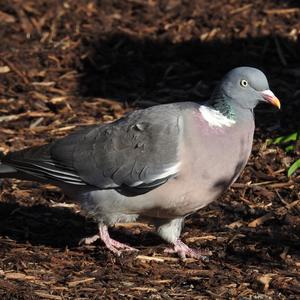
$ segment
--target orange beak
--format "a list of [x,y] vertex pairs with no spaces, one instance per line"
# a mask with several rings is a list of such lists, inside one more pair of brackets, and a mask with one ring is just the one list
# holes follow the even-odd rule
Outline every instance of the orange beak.
[[279,100],[274,94],[271,90],[265,90],[261,92],[263,99],[267,102],[275,106],[279,109],[281,108],[281,104]]

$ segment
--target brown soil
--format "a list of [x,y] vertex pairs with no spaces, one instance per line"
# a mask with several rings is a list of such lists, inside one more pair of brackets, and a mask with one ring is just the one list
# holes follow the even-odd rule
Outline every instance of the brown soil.
[[163,254],[164,243],[151,232],[151,228],[140,225],[120,226],[112,231],[113,236],[140,249],[139,255],[127,255],[117,258],[107,251],[100,242],[92,246],[77,246],[80,239],[96,232],[96,224],[80,215],[77,208],[54,187],[13,180],[2,180],[0,210],[0,299],[264,299],[300,299],[300,293],[300,205],[299,172],[289,179],[286,175],[287,166],[296,159],[296,153],[286,154],[280,147],[266,146],[266,139],[291,132],[300,128],[300,57],[299,52],[300,6],[298,1],[178,0],[104,0],[100,1],[2,0],[0,4],[0,150],[5,152],[43,143],[71,132],[75,126],[111,121],[133,108],[175,101],[207,99],[216,83],[226,71],[235,66],[244,65],[258,66],[267,73],[272,89],[282,101],[283,110],[279,112],[267,107],[258,107],[256,116],[257,126],[253,153],[247,167],[238,181],[219,201],[187,219],[183,238],[190,246],[209,249],[213,253],[208,263],[192,260],[180,261],[175,256]]

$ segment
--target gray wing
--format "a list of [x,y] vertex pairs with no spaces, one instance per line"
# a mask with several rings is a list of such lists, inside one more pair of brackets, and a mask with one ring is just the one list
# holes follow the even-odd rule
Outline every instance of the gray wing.
[[9,154],[3,161],[21,171],[45,179],[75,185],[88,185],[103,189],[113,188],[126,195],[135,195],[144,193],[162,184],[178,173],[180,165],[178,155],[183,128],[180,106],[171,104],[157,106],[133,112],[115,122],[98,126],[89,127],[50,144]]

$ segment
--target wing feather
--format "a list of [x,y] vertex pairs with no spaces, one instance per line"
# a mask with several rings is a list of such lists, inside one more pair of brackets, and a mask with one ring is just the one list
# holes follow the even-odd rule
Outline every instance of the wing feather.
[[159,186],[178,174],[180,167],[179,154],[183,131],[182,110],[189,106],[185,104],[176,104],[162,105],[132,112],[125,117],[109,124],[87,127],[80,131],[46,145],[8,154],[3,160],[7,164],[12,166],[20,171],[40,178],[49,179],[54,182],[61,182],[73,185],[86,185],[101,189],[116,189],[121,193],[128,195],[135,195],[144,193]]

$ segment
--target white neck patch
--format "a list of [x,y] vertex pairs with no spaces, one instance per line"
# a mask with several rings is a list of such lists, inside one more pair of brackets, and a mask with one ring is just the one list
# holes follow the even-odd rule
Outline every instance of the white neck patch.
[[222,126],[230,127],[237,122],[228,118],[221,113],[217,110],[216,110],[204,105],[201,105],[199,108],[200,113],[201,111],[202,116],[208,123],[210,127],[224,127]]

